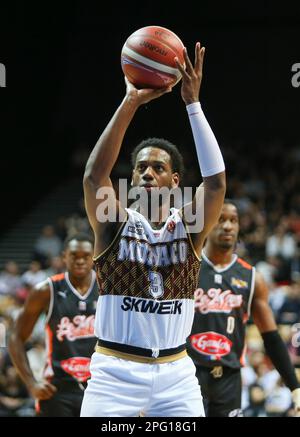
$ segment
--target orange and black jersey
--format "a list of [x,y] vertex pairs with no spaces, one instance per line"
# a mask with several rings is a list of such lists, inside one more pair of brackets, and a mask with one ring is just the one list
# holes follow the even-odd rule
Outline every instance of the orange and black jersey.
[[200,270],[199,283],[198,288],[195,292],[195,314],[191,334],[188,339],[188,352],[196,364],[208,367],[219,365],[237,369],[243,365],[243,361],[246,323],[249,317],[255,282],[255,268],[234,254],[232,262],[225,268],[217,269],[203,253],[202,264]]
[[46,324],[46,334],[47,360],[44,375],[47,379],[70,381],[75,380],[79,382],[85,382],[90,376],[89,370],[90,358],[94,350],[96,339],[94,333],[95,312],[98,298],[98,290],[95,272],[92,270],[92,278],[90,286],[85,295],[81,295],[73,286],[70,281],[68,272],[56,275],[48,279],[51,292],[51,296],[48,314]]

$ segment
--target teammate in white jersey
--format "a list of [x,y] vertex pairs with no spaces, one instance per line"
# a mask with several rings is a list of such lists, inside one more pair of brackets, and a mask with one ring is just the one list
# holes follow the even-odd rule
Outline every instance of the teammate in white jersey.
[[[125,133],[138,107],[172,90],[137,89],[126,80],[127,89],[125,97],[98,141],[87,162],[84,178],[85,203],[88,216],[95,235],[94,257],[100,294],[97,307],[95,327],[98,343],[92,358],[90,369],[92,375],[85,393],[81,411],[82,416],[192,416],[204,416],[202,399],[195,373],[195,367],[186,353],[185,340],[190,333],[193,319],[193,293],[198,279],[201,249],[206,236],[218,220],[225,193],[225,168],[220,149],[200,106],[199,99],[204,53],[198,42],[195,47],[195,61],[194,66],[184,50],[185,68],[175,59],[182,76],[181,95],[189,115],[204,185],[198,189],[193,200],[182,209],[169,208],[169,203],[164,200],[159,205],[157,218],[153,220],[147,218],[145,205],[141,205],[139,210],[123,207],[113,191],[108,198],[104,198],[98,190],[112,186],[110,175],[119,154]],[[163,187],[170,189],[178,187],[182,176],[182,157],[174,145],[165,140],[153,138],[140,143],[133,153],[132,185],[140,189],[152,203],[152,193]],[[203,195],[203,226],[195,232],[189,231],[186,218],[196,209],[197,201]],[[107,209],[115,209],[123,218],[122,224],[99,220],[99,211],[105,202]]]

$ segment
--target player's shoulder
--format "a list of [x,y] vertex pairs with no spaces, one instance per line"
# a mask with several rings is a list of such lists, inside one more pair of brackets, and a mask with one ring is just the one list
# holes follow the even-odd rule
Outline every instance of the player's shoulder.
[[50,289],[49,278],[46,278],[38,283],[34,286],[31,292],[32,293],[35,295],[41,295],[46,293],[47,295],[50,291]]
[[243,268],[247,270],[252,270],[253,268],[253,267],[250,263],[246,261],[242,258],[238,256],[237,255],[236,264]]
[[65,273],[61,273],[54,275],[48,278],[52,281],[52,283],[56,283],[61,281],[65,279]]

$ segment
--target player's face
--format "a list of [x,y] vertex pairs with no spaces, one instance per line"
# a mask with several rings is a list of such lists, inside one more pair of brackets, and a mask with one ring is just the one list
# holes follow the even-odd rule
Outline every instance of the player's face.
[[225,249],[229,249],[234,248],[237,241],[239,229],[239,222],[238,213],[236,207],[232,204],[224,204],[221,213],[219,220],[217,224],[213,229],[209,235],[209,239],[213,244],[217,246]]
[[83,241],[71,240],[68,245],[64,253],[64,261],[66,265],[67,269],[73,277],[78,278],[83,278],[89,274],[93,266],[93,248],[91,243],[87,241]]
[[164,187],[173,188],[178,187],[179,179],[178,173],[173,173],[172,170],[170,155],[164,150],[153,147],[148,147],[141,150],[137,155],[135,167],[133,171],[132,184],[134,186],[140,186],[145,188],[149,193],[152,189]]

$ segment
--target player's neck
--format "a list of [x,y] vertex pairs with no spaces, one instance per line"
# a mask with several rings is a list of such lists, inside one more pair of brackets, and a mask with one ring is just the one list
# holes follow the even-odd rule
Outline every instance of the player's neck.
[[216,267],[223,268],[230,264],[232,262],[233,256],[234,253],[233,248],[227,249],[217,248],[212,245],[208,243],[207,243],[204,249],[204,253],[206,256]]
[[73,276],[71,272],[69,272],[69,279],[74,288],[82,295],[83,295],[87,292],[90,287],[92,278],[92,272],[91,272],[86,276],[82,278],[77,278]]
[[161,206],[152,214],[151,207],[150,203],[148,206],[148,211],[141,207],[140,208],[136,210],[145,217],[149,222],[152,228],[156,229],[160,229],[165,223],[170,214],[169,204],[165,204]]

